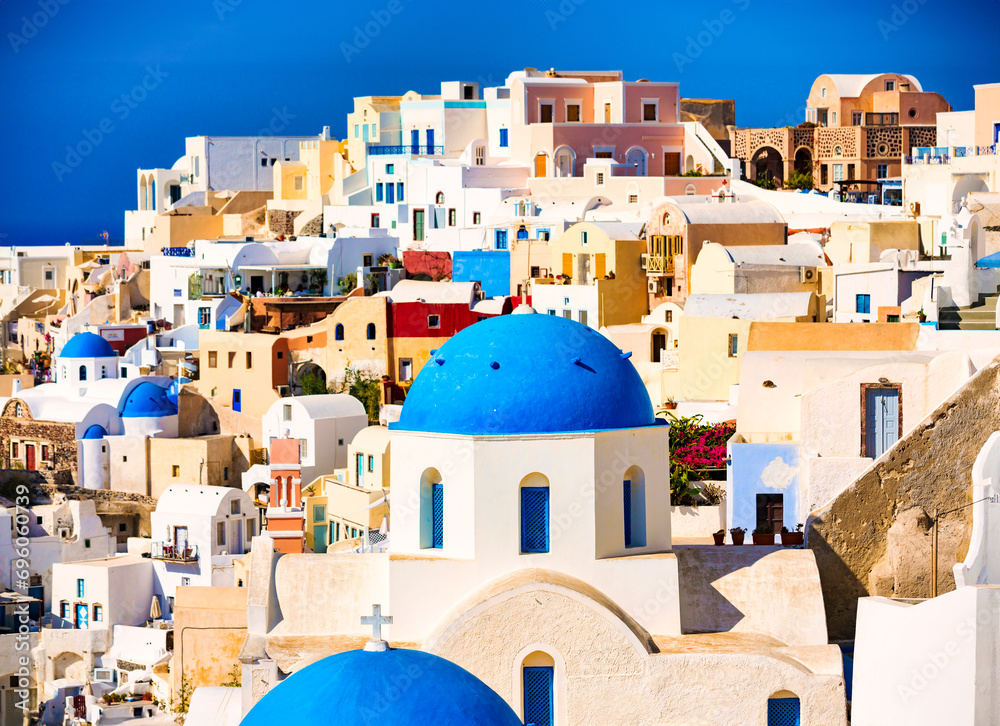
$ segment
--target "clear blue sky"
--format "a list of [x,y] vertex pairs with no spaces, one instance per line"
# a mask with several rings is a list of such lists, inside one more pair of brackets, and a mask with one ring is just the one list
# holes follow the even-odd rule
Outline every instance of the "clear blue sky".
[[[522,68],[623,69],[626,78],[679,81],[683,97],[734,98],[739,126],[799,123],[810,82],[821,73],[901,72],[916,75],[925,89],[941,92],[957,111],[972,108],[974,83],[1000,82],[1000,52],[997,44],[1000,4],[995,0],[873,0],[865,4],[719,0],[608,3],[604,0],[515,0],[501,3],[407,0],[348,3],[335,0],[175,0],[172,4],[145,0],[1,0],[0,13],[0,136],[6,149],[0,175],[0,244],[75,243],[107,230],[113,238],[123,237],[123,210],[136,207],[136,168],[169,167],[183,154],[185,135],[254,135],[275,121],[289,134],[315,134],[326,124],[342,137],[353,95],[438,92],[440,80],[477,80],[483,85],[499,85],[510,71]],[[89,155],[69,156],[66,146],[89,149]]]

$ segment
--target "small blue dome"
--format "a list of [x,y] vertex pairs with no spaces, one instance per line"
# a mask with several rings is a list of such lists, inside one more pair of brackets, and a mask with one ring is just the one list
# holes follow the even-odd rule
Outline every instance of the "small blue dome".
[[85,432],[82,438],[86,440],[100,439],[105,438],[108,434],[107,430],[99,424],[92,424]]
[[177,415],[178,411],[177,404],[169,399],[168,389],[150,381],[143,381],[134,387],[127,396],[122,404],[120,414],[121,418],[156,418],[166,416]]
[[656,424],[649,395],[634,366],[613,343],[589,327],[564,318],[541,314],[501,315],[472,325],[448,340],[419,373],[403,405],[399,421],[390,429],[466,435],[509,435],[621,429],[649,426]]
[[167,398],[175,405],[177,405],[180,391],[180,386],[185,383],[191,382],[192,379],[184,377],[179,377],[170,382],[167,391]]
[[521,722],[505,701],[484,683],[463,668],[438,656],[414,650],[391,649],[383,652],[351,651],[327,657],[290,676],[259,701],[241,722],[241,726],[269,726],[290,722],[310,724],[343,722],[349,724],[377,723],[406,726],[521,726]]
[[114,357],[118,355],[108,341],[99,335],[89,332],[81,332],[72,337],[63,347],[58,358],[97,358]]

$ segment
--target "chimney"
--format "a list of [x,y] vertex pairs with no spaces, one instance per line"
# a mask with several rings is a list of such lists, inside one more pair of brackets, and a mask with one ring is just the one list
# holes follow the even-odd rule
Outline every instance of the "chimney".
[[325,141],[329,141],[331,138],[330,126],[327,125],[323,127],[321,138]]
[[11,391],[11,397],[15,396],[22,391],[22,382],[19,377],[12,380]]

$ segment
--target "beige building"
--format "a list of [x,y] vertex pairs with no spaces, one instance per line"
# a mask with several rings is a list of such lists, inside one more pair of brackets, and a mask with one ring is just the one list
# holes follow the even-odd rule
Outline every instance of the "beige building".
[[194,688],[205,686],[220,686],[227,682],[238,681],[239,665],[238,655],[247,631],[247,589],[242,587],[209,587],[188,586],[177,588],[173,613],[174,631],[174,657],[171,665],[172,687],[175,694],[179,692],[182,681]]
[[821,293],[820,279],[823,269],[829,265],[820,244],[802,244],[726,247],[709,241],[701,250],[691,270],[691,293],[696,294],[745,294],[799,292]]
[[238,486],[242,473],[249,468],[253,441],[246,435],[206,435],[187,438],[155,438],[107,437],[110,483],[113,490],[130,492],[158,498],[165,489],[174,484],[193,484],[201,486]]
[[286,394],[289,381],[290,359],[288,341],[283,337],[260,333],[238,333],[202,329],[199,336],[199,350],[200,356],[198,390],[204,395],[236,412],[260,418],[274,402]]
[[875,220],[857,220],[834,221],[830,226],[830,238],[824,249],[833,264],[865,263],[878,261],[882,253],[891,250],[912,251],[916,257],[921,251],[921,226],[915,219]]

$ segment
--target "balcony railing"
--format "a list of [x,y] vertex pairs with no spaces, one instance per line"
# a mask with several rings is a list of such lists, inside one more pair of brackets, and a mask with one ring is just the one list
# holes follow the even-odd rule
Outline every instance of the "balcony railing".
[[674,273],[674,260],[672,255],[643,255],[644,268],[648,276],[653,275],[665,274],[669,275]]
[[435,156],[444,154],[444,146],[437,146],[415,145],[411,144],[409,145],[368,145],[368,154],[376,156],[391,155],[412,155]]
[[998,144],[986,146],[929,147],[915,147],[913,156],[903,156],[904,163],[910,165],[933,165],[950,164],[953,158],[967,158],[979,156],[993,156],[997,155]]
[[198,561],[198,550],[197,545],[192,545],[180,546],[176,543],[168,542],[151,542],[151,558],[153,559],[171,562],[190,563]]

